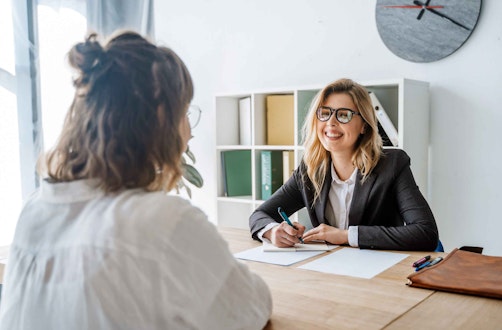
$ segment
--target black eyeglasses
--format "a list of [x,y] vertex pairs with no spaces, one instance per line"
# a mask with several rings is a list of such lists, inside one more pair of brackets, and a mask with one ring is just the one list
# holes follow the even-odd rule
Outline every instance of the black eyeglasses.
[[190,126],[192,128],[196,127],[198,124],[200,120],[201,114],[201,110],[199,106],[197,105],[190,105],[187,112],[187,116],[189,120]]
[[343,124],[349,123],[352,119],[354,115],[360,115],[359,113],[350,109],[346,108],[340,108],[336,109],[325,106],[321,106],[317,109],[316,114],[319,121],[325,122],[329,120],[334,112],[336,120]]

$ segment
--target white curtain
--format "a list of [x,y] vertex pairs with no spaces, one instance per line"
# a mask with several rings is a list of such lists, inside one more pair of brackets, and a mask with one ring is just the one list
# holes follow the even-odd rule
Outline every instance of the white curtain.
[[154,40],[153,7],[153,0],[91,0],[87,1],[86,14],[89,30],[97,32],[100,36],[104,37],[108,36],[118,29],[123,29],[132,30],[141,34],[149,37]]
[[153,12],[154,0],[37,0],[38,4],[45,5],[57,10],[60,8],[71,8],[86,16],[89,31],[97,32],[101,37],[105,37],[111,34],[116,30],[121,29],[126,29],[135,31],[154,40],[154,29]]

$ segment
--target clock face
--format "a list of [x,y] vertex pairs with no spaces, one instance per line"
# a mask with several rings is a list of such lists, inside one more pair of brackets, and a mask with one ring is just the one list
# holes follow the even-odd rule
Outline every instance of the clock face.
[[389,50],[403,59],[414,62],[432,62],[443,58],[455,52],[469,38],[477,23],[481,8],[481,0],[377,0],[376,7],[376,25],[381,38]]

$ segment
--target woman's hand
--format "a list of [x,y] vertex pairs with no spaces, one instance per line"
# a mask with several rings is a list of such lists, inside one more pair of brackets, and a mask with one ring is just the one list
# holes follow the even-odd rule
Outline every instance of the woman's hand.
[[340,245],[344,244],[348,244],[348,230],[342,230],[325,224],[321,224],[321,225],[306,232],[303,237],[304,242],[308,243],[307,242],[315,240],[322,240],[332,244]]
[[305,230],[305,226],[297,222],[293,222],[294,227],[292,227],[284,221],[278,226],[276,226],[264,233],[263,237],[269,239],[275,246],[280,247],[290,247],[295,244],[300,242],[299,237],[303,237],[302,236]]

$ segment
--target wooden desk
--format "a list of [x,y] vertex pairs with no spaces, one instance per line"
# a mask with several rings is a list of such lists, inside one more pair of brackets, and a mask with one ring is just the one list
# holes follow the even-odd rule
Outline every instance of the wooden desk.
[[[273,301],[273,315],[266,329],[424,329],[496,329],[502,325],[502,301],[500,300],[447,293],[409,287],[405,285],[407,276],[415,270],[410,265],[427,253],[421,252],[404,252],[411,255],[394,266],[371,279],[363,279],[317,272],[296,268],[312,259],[287,267],[248,261],[242,261],[264,279],[271,289]],[[230,250],[234,253],[261,245],[252,240],[247,230],[228,228],[219,228],[220,232],[228,242]],[[444,253],[432,253],[433,257]],[[317,258],[327,255],[323,254]]]
[[[242,261],[266,281],[271,290],[273,299],[273,313],[266,329],[397,329],[500,329],[502,322],[502,300],[492,299],[413,288],[406,286],[406,277],[414,271],[410,265],[426,253],[420,252],[406,252],[411,256],[369,280],[337,275],[321,273],[297,268],[298,266],[313,260],[315,258],[287,267],[248,261]],[[261,245],[252,240],[247,230],[227,228],[219,228],[220,232],[228,242],[230,250],[235,253]],[[8,248],[0,248],[0,258],[7,256]],[[2,279],[4,265],[0,263],[0,284]],[[431,255],[442,255],[440,252]]]

